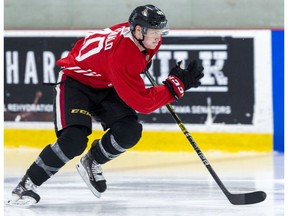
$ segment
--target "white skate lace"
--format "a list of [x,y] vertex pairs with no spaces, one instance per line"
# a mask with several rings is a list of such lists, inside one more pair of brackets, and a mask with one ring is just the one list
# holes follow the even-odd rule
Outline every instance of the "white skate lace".
[[102,168],[100,164],[99,164],[95,161],[93,161],[91,167],[92,172],[96,182],[98,181],[105,180],[105,179],[102,173]]

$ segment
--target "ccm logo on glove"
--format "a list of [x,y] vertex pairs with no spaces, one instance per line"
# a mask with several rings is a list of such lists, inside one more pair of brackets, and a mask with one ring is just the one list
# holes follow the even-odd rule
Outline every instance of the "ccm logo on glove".
[[[184,86],[182,82],[175,76],[172,75],[168,77],[164,83],[167,85],[171,93],[171,91],[172,91],[174,95],[173,95],[177,100],[182,97],[183,97],[184,93]],[[166,83],[167,82],[169,83]]]
[[198,61],[194,60],[189,63],[187,68],[183,70],[180,66],[182,62],[178,62],[176,66],[171,69],[168,78],[163,82],[168,88],[170,92],[176,100],[177,100],[182,97],[183,97],[185,91],[193,87],[196,88],[201,85],[200,79],[204,76],[203,70],[205,69],[200,65],[199,66],[197,62]]

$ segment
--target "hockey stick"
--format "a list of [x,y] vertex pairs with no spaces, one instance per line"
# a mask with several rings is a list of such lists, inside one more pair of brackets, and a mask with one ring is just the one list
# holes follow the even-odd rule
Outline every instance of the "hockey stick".
[[[237,194],[233,194],[229,192],[220,179],[213,169],[209,162],[204,155],[184,125],[179,117],[174,110],[174,109],[171,104],[167,104],[166,106],[172,116],[186,137],[198,155],[199,157],[210,173],[222,191],[226,196],[230,202],[231,203],[235,205],[242,205],[255,204],[264,201],[266,198],[266,193],[262,191],[258,191],[247,193]],[[144,73],[147,77],[153,86],[157,86],[158,85],[154,79],[151,75],[147,69]]]

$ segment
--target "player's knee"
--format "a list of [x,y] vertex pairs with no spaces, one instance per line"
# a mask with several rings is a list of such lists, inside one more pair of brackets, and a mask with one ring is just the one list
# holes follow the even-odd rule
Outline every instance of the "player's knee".
[[124,148],[128,149],[132,147],[137,144],[140,139],[142,135],[142,125],[137,121],[135,117],[131,116],[122,119],[116,123],[111,127],[111,131],[113,135],[116,142]]
[[71,159],[83,153],[87,146],[88,139],[87,136],[89,135],[88,130],[89,129],[83,126],[72,126],[64,129],[63,130],[57,141],[61,149],[66,156],[70,159]]

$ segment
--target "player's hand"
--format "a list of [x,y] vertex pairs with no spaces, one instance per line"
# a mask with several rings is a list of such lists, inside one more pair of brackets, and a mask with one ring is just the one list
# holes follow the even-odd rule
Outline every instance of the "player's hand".
[[196,60],[192,60],[194,61],[191,61],[186,69],[182,69],[180,66],[182,62],[178,62],[176,66],[172,68],[167,79],[163,82],[168,88],[173,96],[177,100],[183,96],[185,91],[193,87],[196,88],[201,85],[200,79],[204,76],[203,70],[204,68],[198,64]]

